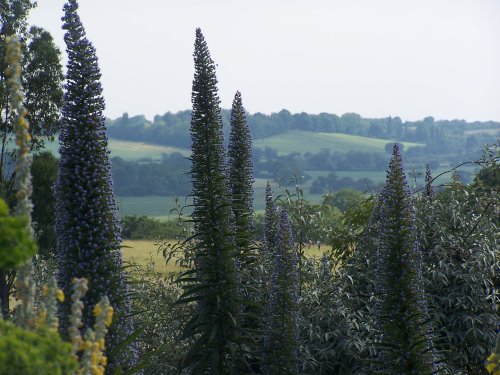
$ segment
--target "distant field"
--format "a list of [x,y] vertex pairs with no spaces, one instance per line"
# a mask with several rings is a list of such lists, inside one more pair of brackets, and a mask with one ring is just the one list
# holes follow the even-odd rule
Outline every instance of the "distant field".
[[[163,220],[175,218],[176,214],[169,211],[174,208],[174,202],[172,197],[168,196],[146,196],[142,197],[117,197],[117,204],[122,215],[144,215],[153,217]],[[350,177],[354,179],[369,178],[377,185],[385,182],[386,176],[386,171],[334,171],[339,178],[346,177]],[[265,188],[268,180],[260,178],[254,182],[254,210],[258,213],[263,213],[265,206]],[[313,181],[318,177],[327,175],[332,171],[303,171],[314,177],[305,183],[299,185],[304,192],[305,198],[314,203],[320,203],[322,196],[321,194],[310,194],[309,190]],[[451,179],[451,173],[447,173],[436,179],[435,185],[447,184]],[[422,187],[425,172],[423,168],[415,169],[417,177],[417,183]],[[474,165],[467,165],[459,168],[459,171],[469,172],[473,174],[477,172],[478,167]],[[274,197],[283,194],[283,190],[279,187],[275,181],[270,181],[273,191]],[[444,172],[448,171],[451,167],[442,167],[432,171],[432,175],[435,177]],[[415,184],[412,170],[407,170],[407,174],[409,185],[413,188]],[[189,205],[192,201],[183,197],[179,197],[180,203],[185,206]],[[287,186],[286,188],[293,193],[295,192],[295,186]],[[190,207],[186,207],[183,212],[187,215],[191,212]]]
[[[154,241],[130,240],[123,241],[124,248],[122,248],[122,252],[124,261],[132,261],[141,266],[147,266],[152,261],[154,264],[156,270],[165,274],[173,272],[177,272],[181,269],[175,265],[174,261],[169,262],[168,266],[166,265],[162,254],[157,254],[157,248]],[[314,245],[305,249],[305,255],[312,257],[321,257],[324,253]]]
[[[155,217],[161,220],[171,218],[176,216],[176,213],[171,213],[170,211],[175,208],[174,198],[170,196],[154,196],[132,197],[118,196],[116,199],[121,215],[143,215]],[[191,204],[191,200],[185,201],[186,197],[180,197],[179,199],[181,206],[183,206]],[[186,207],[186,214],[191,211]]]
[[154,241],[133,240],[126,240],[121,244],[125,246],[122,250],[123,258],[125,262],[132,261],[138,265],[145,266],[152,262],[153,262],[156,270],[162,273],[179,272],[179,268],[175,265],[174,261],[170,262],[167,266],[162,255],[157,253],[157,248]]
[[[113,139],[109,139],[109,148],[111,152],[111,157],[119,157],[128,160],[135,160],[143,158],[150,158],[153,160],[160,160],[163,153],[168,154],[178,152],[185,156],[189,156],[190,150],[182,148],[150,144],[141,142],[125,141]],[[58,153],[59,146],[57,141],[46,143],[46,148],[55,155]]]
[[[336,133],[313,132],[303,131],[293,131],[263,139],[253,141],[254,147],[262,148],[269,147],[277,150],[279,154],[288,154],[294,152],[306,153],[304,152],[317,153],[324,149],[328,149],[332,152],[340,152],[345,153],[351,151],[384,152],[386,144],[395,141],[386,140]],[[407,142],[402,142],[405,148],[416,146],[423,146],[423,144]]]
[[495,128],[497,129],[486,129],[468,130],[464,131],[464,134],[468,135],[475,134],[489,134],[494,136],[496,135],[500,135],[500,128]]
[[[253,141],[254,146],[259,148],[270,147],[277,150],[279,154],[288,154],[294,152],[306,153],[304,152],[317,153],[324,149],[328,149],[332,152],[367,151],[368,152],[385,152],[385,145],[394,141],[336,133],[313,132],[303,131],[295,131]],[[150,158],[153,160],[160,160],[163,153],[167,154],[178,152],[187,157],[191,154],[189,149],[151,144],[147,143],[109,139],[109,148],[111,152],[111,157],[120,157],[126,160],[135,160],[143,158]],[[50,151],[54,154],[58,153],[58,140],[46,143],[46,149]],[[422,146],[423,144],[407,142],[403,142],[404,147]]]

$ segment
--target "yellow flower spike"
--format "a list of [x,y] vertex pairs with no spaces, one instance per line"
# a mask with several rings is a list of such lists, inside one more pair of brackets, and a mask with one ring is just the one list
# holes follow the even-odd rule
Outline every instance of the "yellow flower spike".
[[58,301],[62,303],[63,301],[64,303],[65,296],[62,290],[63,289],[58,288],[56,296]]
[[102,366],[106,366],[107,364],[107,357],[103,355],[101,358],[100,363]]
[[47,315],[47,313],[45,310],[41,310],[43,311],[40,311],[36,319],[35,324],[38,327],[42,327],[45,323]]
[[49,290],[48,286],[47,285],[43,285],[42,290],[42,295],[43,297],[47,297]]
[[96,304],[93,310],[93,315],[96,317],[101,315],[102,314],[102,310],[99,304]]
[[105,325],[109,327],[111,325],[114,311],[113,307],[110,306],[108,309],[106,319]]
[[104,351],[105,347],[105,340],[104,338],[100,338],[98,344],[99,342],[99,349],[102,351]]

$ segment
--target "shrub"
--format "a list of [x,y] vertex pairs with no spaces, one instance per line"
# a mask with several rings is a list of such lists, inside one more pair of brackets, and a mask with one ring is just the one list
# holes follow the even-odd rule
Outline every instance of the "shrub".
[[17,327],[10,323],[0,320],[0,375],[7,375],[19,374],[28,375],[64,375],[74,373],[78,368],[78,361],[71,355],[72,351],[72,345],[62,340],[57,332],[51,331],[47,329],[41,329],[37,331],[30,331]]

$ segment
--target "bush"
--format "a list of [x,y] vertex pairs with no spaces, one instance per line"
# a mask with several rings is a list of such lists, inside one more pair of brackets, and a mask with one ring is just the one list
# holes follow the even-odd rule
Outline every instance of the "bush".
[[78,368],[78,361],[71,355],[72,345],[61,340],[58,333],[45,329],[35,332],[22,329],[0,319],[0,375],[10,375],[15,374],[32,375],[60,375],[74,373]]

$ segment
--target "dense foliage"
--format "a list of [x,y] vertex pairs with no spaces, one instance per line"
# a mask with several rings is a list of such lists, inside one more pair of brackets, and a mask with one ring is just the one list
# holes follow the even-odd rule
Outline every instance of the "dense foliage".
[[72,355],[72,345],[62,340],[58,333],[45,329],[34,332],[17,327],[10,323],[6,322],[0,320],[0,365],[0,375],[7,375],[17,374],[30,375],[63,375],[74,373],[78,368],[78,362]]

